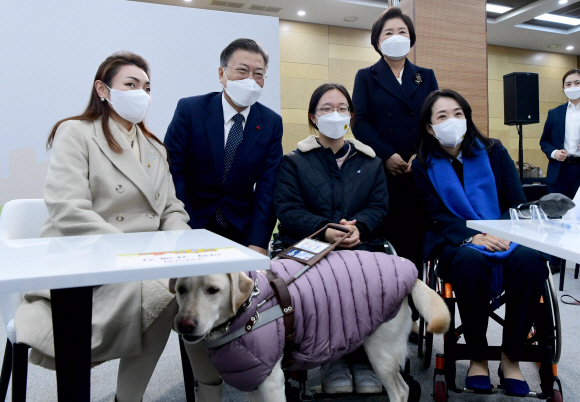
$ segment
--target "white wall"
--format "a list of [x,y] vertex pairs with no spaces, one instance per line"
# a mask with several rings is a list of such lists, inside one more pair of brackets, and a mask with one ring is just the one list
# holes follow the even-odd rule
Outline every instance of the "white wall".
[[[14,198],[41,197],[47,157],[45,142],[52,126],[60,119],[81,113],[87,105],[94,76],[99,65],[106,57],[118,50],[128,50],[139,54],[147,59],[151,67],[152,101],[146,120],[149,128],[162,139],[178,100],[184,97],[222,90],[218,78],[219,54],[228,43],[237,38],[244,37],[256,39],[270,54],[270,66],[260,102],[280,113],[279,33],[278,18],[186,8],[121,0],[28,0],[25,1],[0,1],[0,205]],[[32,156],[36,152],[36,162]]]

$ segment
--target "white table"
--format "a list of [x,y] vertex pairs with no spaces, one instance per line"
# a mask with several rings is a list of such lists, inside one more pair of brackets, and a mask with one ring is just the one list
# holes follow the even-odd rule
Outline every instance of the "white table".
[[[267,257],[206,230],[196,230],[84,236],[0,241],[0,259],[2,266],[0,273],[0,292],[22,292],[34,290],[51,289],[56,360],[58,401],[90,401],[90,344],[93,286],[154,279],[270,269],[270,261]],[[128,254],[169,252],[190,249],[221,249],[207,254],[191,253],[181,253],[182,261],[174,262],[175,255],[166,255],[172,260],[161,260],[152,256],[121,257]],[[192,261],[201,255],[205,256],[200,260]],[[143,262],[143,258],[154,261]]]
[[[575,232],[565,231],[562,229],[551,228],[541,231],[537,223],[531,220],[525,221],[497,220],[467,220],[467,227],[506,239],[539,251],[579,264],[580,262],[580,225],[577,225],[579,231]],[[562,265],[560,275],[560,290],[563,290],[564,279],[565,275],[565,266]]]

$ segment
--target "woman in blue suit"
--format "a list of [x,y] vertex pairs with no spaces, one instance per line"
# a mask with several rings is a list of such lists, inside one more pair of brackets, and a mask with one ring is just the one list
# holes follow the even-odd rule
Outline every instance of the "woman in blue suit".
[[549,111],[548,116],[540,142],[541,148],[549,160],[546,180],[548,193],[561,193],[573,199],[580,186],[580,70],[572,69],[565,74],[562,80],[564,91],[569,101]]
[[[381,57],[377,63],[370,67],[359,70],[355,79],[353,97],[356,113],[353,128],[354,136],[363,143],[369,145],[383,161],[386,175],[389,195],[389,214],[385,222],[385,235],[395,248],[399,255],[409,258],[419,267],[423,264],[422,243],[426,228],[426,215],[418,197],[411,171],[412,162],[416,155],[418,143],[419,115],[424,101],[430,92],[439,89],[433,70],[420,67],[411,63],[406,57],[416,40],[415,30],[411,19],[398,8],[392,7],[381,14],[372,26],[371,43]],[[412,330],[416,333],[417,327]]]

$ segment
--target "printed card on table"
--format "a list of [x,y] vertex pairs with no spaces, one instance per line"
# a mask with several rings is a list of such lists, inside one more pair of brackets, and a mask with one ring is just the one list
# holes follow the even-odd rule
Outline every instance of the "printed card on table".
[[216,262],[250,258],[241,251],[233,247],[227,247],[225,248],[191,249],[185,250],[159,252],[149,253],[117,255],[117,267],[127,268],[128,267],[136,267],[166,265],[171,265],[200,262]]

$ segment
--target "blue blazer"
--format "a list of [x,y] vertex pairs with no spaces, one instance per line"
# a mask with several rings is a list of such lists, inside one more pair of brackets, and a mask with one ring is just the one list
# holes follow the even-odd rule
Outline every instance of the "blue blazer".
[[546,178],[546,183],[551,184],[555,184],[557,180],[560,168],[562,162],[556,160],[551,158],[551,153],[555,150],[564,149],[566,115],[568,103],[566,103],[548,111],[548,115],[540,141],[540,145],[542,150],[547,156],[549,160],[548,168]]
[[[430,92],[439,89],[433,70],[416,66],[406,59],[401,85],[398,81],[383,57],[377,62],[372,66],[359,70],[355,78],[353,94],[353,102],[355,110],[355,120],[352,128],[354,136],[363,143],[372,147],[376,154],[385,161],[397,152],[406,162],[416,152],[418,144],[418,127],[420,111],[424,101]],[[416,78],[421,80],[420,85],[415,82]]]
[[[413,162],[412,168],[417,190],[420,196],[432,222],[431,228],[427,231],[423,245],[424,255],[426,260],[443,247],[448,244],[459,246],[463,240],[481,232],[466,227],[466,220],[456,216],[449,211],[437,193],[428,175],[427,168],[420,165],[416,158]],[[494,140],[494,145],[488,152],[489,160],[495,181],[500,209],[502,215],[500,219],[509,219],[509,209],[527,202],[525,197],[514,162],[506,149],[499,140]]]
[[166,133],[165,142],[170,158],[170,168],[176,188],[177,197],[183,202],[190,217],[189,225],[194,229],[203,228],[213,216],[219,205],[226,219],[246,236],[246,243],[264,248],[268,245],[275,222],[273,198],[278,168],[283,154],[281,140],[283,131],[282,120],[278,114],[259,103],[252,105],[244,128],[243,139],[238,149],[226,183],[222,184],[224,161],[224,122],[222,102],[222,92],[181,99],[178,103],[175,113]]

